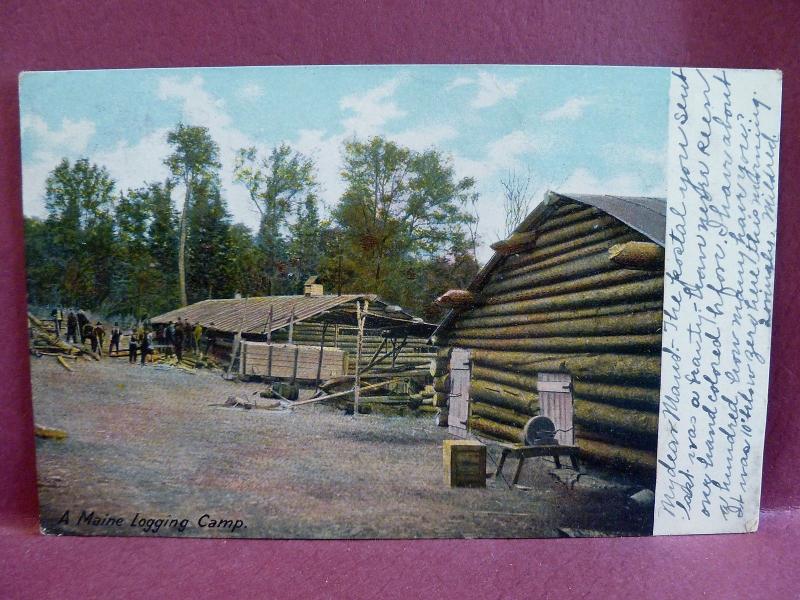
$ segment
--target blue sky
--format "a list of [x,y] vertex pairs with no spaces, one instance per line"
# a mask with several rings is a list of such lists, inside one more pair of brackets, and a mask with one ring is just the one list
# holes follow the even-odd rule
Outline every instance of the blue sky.
[[642,68],[482,66],[402,66],[272,67],[120,70],[24,73],[20,84],[23,175],[23,206],[26,215],[44,215],[43,195],[45,178],[62,156],[74,159],[84,155],[108,168],[122,190],[165,178],[166,132],[179,121],[208,127],[221,150],[222,182],[234,219],[254,227],[259,217],[244,188],[231,180],[236,149],[255,145],[263,153],[284,140],[316,160],[324,203],[332,205],[344,189],[339,173],[343,140],[381,134],[419,151],[434,145],[451,158],[458,175],[475,177],[481,198],[478,208],[484,260],[490,253],[487,246],[498,239],[503,229],[501,178],[511,171],[529,174],[537,202],[546,189],[575,192],[665,196],[669,69]]

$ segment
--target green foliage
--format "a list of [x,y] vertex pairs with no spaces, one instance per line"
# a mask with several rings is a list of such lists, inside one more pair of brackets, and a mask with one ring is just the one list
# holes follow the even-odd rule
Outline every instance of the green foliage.
[[105,168],[91,164],[87,158],[80,158],[72,164],[64,158],[46,179],[45,204],[48,214],[46,222],[48,232],[47,240],[51,260],[56,269],[59,294],[58,301],[68,304],[91,304],[105,299],[110,293],[113,241],[113,223],[112,216],[114,183]]
[[218,181],[218,172],[222,165],[218,162],[219,148],[211,137],[206,127],[190,126],[179,123],[167,136],[167,142],[173,149],[173,153],[165,159],[164,163],[168,166],[176,182],[182,183],[185,189],[185,197],[179,220],[178,259],[178,287],[181,305],[186,305],[188,301],[186,277],[186,243],[188,232],[188,215],[191,208],[193,199],[198,187],[213,185]]
[[129,191],[118,199],[115,214],[116,235],[114,255],[115,262],[111,308],[115,313],[132,315],[137,318],[165,311],[173,307],[177,301],[177,290],[174,284],[174,275],[177,265],[177,235],[175,227],[176,219],[170,195],[171,182],[157,183]]
[[355,140],[345,144],[343,176],[348,185],[340,203],[333,212],[334,220],[342,232],[343,254],[342,269],[351,274],[348,287],[363,290],[369,290],[409,306],[420,308],[432,298],[419,296],[418,275],[431,262],[451,255],[465,245],[466,226],[472,218],[463,208],[473,193],[474,179],[456,180],[451,162],[435,150],[417,153],[378,136],[364,142]]
[[[257,240],[261,267],[268,294],[296,293],[298,289],[297,281],[299,269],[292,261],[297,257],[298,248],[288,240],[293,233],[290,229],[290,218],[295,212],[299,223],[309,212],[309,202],[312,206],[312,220],[316,218],[316,199],[313,194],[317,184],[315,178],[313,161],[296,151],[286,144],[281,144],[273,149],[267,157],[259,158],[255,148],[247,148],[239,150],[233,177],[247,188],[252,202],[261,215]],[[301,225],[304,232],[307,226]]]
[[[82,158],[73,164],[63,159],[46,180],[47,219],[25,218],[29,299],[38,304],[56,303],[135,316],[154,315],[201,299],[231,297],[237,292],[247,296],[302,293],[302,285],[310,275],[320,275],[328,293],[370,292],[434,320],[440,315],[430,301],[451,287],[464,287],[477,272],[474,206],[477,198],[473,179],[456,179],[451,161],[436,150],[415,152],[380,137],[349,141],[343,146],[345,192],[330,212],[330,222],[322,217],[313,161],[282,143],[262,159],[253,148],[240,150],[233,176],[246,187],[262,219],[255,233],[242,224],[233,224],[219,181],[218,147],[206,128],[179,124],[166,137],[173,150],[164,161],[171,171],[170,179],[114,195],[115,186],[105,169]],[[184,195],[177,209],[173,197],[176,186]]]

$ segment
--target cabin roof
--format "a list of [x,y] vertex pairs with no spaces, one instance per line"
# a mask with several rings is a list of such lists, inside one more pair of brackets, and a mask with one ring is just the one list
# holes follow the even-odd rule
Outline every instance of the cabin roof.
[[[518,233],[534,230],[548,219],[559,202],[566,201],[576,202],[594,207],[617,219],[663,247],[665,243],[666,217],[666,202],[665,198],[645,197],[629,197],[606,195],[567,194],[548,191],[541,202],[520,224],[513,232]],[[481,290],[491,274],[504,257],[497,251],[476,275],[467,289],[476,293]],[[458,312],[450,309],[435,330],[433,336],[449,326]]]
[[[287,327],[292,320],[296,323],[303,321],[326,322],[347,325],[355,325],[355,301],[369,300],[369,309],[366,326],[372,328],[383,328],[411,335],[429,336],[436,326],[425,322],[398,307],[386,312],[387,304],[373,294],[343,294],[314,296],[296,295],[204,300],[163,314],[151,319],[152,323],[165,324],[180,318],[220,332],[261,335]],[[273,316],[270,322],[270,309]]]

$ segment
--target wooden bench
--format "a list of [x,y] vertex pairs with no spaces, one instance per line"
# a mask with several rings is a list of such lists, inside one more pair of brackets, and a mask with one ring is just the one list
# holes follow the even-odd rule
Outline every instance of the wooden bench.
[[503,451],[495,473],[495,479],[501,476],[503,467],[507,457],[517,458],[518,461],[511,486],[516,485],[519,479],[525,459],[529,458],[544,457],[552,457],[555,462],[556,468],[561,468],[560,456],[569,456],[573,468],[577,471],[579,468],[577,456],[579,451],[579,447],[572,445],[549,445],[527,446],[516,444],[498,443],[497,446]]

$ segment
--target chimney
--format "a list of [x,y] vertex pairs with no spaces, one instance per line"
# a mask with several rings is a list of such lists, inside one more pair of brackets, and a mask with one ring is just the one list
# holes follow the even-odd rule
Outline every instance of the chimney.
[[324,295],[324,289],[322,284],[317,283],[318,276],[315,275],[308,278],[304,285],[304,295],[308,297],[309,296],[320,296]]

